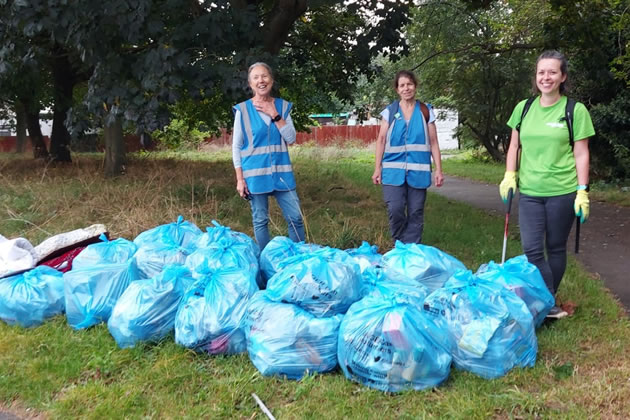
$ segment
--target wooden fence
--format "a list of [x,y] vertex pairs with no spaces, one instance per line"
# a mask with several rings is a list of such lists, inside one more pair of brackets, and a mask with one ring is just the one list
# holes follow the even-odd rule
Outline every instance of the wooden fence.
[[[312,142],[323,146],[341,144],[347,141],[357,141],[365,144],[369,144],[375,141],[380,127],[379,125],[363,126],[355,126],[340,125],[336,126],[331,126],[311,127],[311,133],[302,132],[298,132],[296,142],[302,144]],[[0,152],[10,153],[16,151],[16,136],[0,137]],[[142,149],[138,136],[132,135],[125,135],[126,152],[134,152]],[[224,130],[221,135],[206,139],[207,143],[218,145],[231,145],[231,134]],[[25,147],[25,151],[31,152],[31,143],[27,136]],[[46,135],[44,138],[47,148],[49,145],[50,139]],[[102,149],[102,147],[97,147],[97,149]]]

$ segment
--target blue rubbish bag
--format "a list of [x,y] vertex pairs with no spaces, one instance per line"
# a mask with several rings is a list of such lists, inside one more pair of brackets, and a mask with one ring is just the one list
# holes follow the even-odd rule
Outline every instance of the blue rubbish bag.
[[384,265],[389,268],[398,271],[402,274],[416,280],[424,285],[431,291],[438,289],[458,270],[466,270],[466,266],[454,257],[434,247],[420,244],[405,244],[396,240],[395,248],[387,253],[383,256]]
[[366,269],[377,267],[381,267],[383,263],[382,261],[383,257],[378,251],[378,245],[370,245],[367,241],[363,241],[360,247],[351,249],[347,249],[346,252],[355,259],[360,266],[362,274]]
[[[425,299],[423,310],[437,320],[446,322],[453,346],[452,353],[454,364],[459,369],[469,371],[487,379],[502,377],[515,367],[529,367],[534,366],[537,354],[537,340],[533,318],[523,300],[501,285],[476,280],[469,270],[457,272],[443,287],[433,292]],[[460,286],[450,287],[451,284]]]
[[133,258],[126,263],[110,264],[103,264],[69,271],[63,274],[66,313],[69,326],[76,330],[88,328],[101,322],[107,322],[116,303],[131,282],[142,278]]
[[140,248],[147,245],[153,245],[159,242],[164,243],[174,243],[187,249],[195,247],[195,243],[203,232],[194,224],[184,220],[181,214],[174,223],[164,224],[148,230],[141,233],[134,239],[134,243]]
[[538,268],[534,265],[529,263],[525,254],[508,260],[503,265],[497,264],[491,261],[487,264],[482,265],[475,274],[476,278],[490,282],[500,284],[512,291],[525,302],[534,319],[536,327],[540,327],[544,321],[546,316],[555,304],[554,296],[550,293]]
[[137,266],[142,278],[147,279],[154,277],[162,272],[165,266],[170,265],[184,265],[188,256],[192,254],[195,249],[194,244],[190,243],[188,247],[182,246],[174,242],[156,242],[152,244],[146,244],[139,247],[134,257]]
[[293,242],[290,238],[282,236],[276,236],[265,246],[260,255],[260,267],[265,284],[278,271],[279,263],[292,256],[302,253],[302,249],[298,243]]
[[321,373],[333,370],[337,365],[337,338],[342,315],[336,315],[331,317],[319,318],[293,304],[274,302],[267,297],[267,291],[260,291],[254,295],[249,304],[244,324],[248,355],[255,366],[264,376],[283,375],[290,379],[299,379],[311,372]]
[[194,282],[192,275],[184,266],[169,265],[159,274],[153,278],[136,281],[131,283],[120,297],[113,309],[107,324],[111,334],[120,348],[134,347],[138,341],[158,341],[173,330],[178,307],[186,291]]
[[[345,313],[351,304],[362,298],[362,284],[358,266],[347,253],[338,250],[334,255],[340,259],[327,258],[323,252],[318,251],[312,255],[302,254],[289,258],[282,263],[285,267],[271,278],[267,285],[268,298],[277,302],[291,303],[297,305],[318,317],[332,316]],[[346,256],[342,258],[342,252]],[[341,259],[347,260],[343,263]]]
[[257,258],[260,256],[260,251],[259,247],[254,240],[245,233],[234,231],[229,227],[224,226],[220,224],[215,220],[212,220],[213,227],[207,227],[205,233],[201,234],[197,240],[196,245],[197,248],[204,248],[215,242],[219,242],[222,240],[226,240],[232,242],[237,242],[247,244]]
[[187,258],[185,264],[189,269],[195,273],[209,273],[221,269],[232,268],[246,270],[250,272],[255,278],[258,278],[259,268],[258,260],[250,246],[246,243],[236,242],[222,239],[218,242],[214,242],[203,248],[199,248]]
[[371,295],[352,305],[344,317],[340,327],[338,342],[338,360],[344,374],[348,379],[385,392],[398,392],[409,389],[419,390],[438,386],[448,378],[452,359],[450,352],[451,344],[447,330],[434,323],[434,319],[424,314],[421,306],[416,301],[416,297],[397,294],[386,298],[381,296]]
[[177,344],[202,352],[206,352],[210,354],[235,354],[247,351],[246,341],[242,325],[250,299],[258,290],[255,277],[250,271],[237,268],[225,268],[206,273],[197,280],[194,287],[189,290],[182,300],[175,319],[175,340]]
[[64,300],[64,290],[63,273],[46,266],[39,266],[31,270],[0,279],[0,319],[10,325],[19,325],[25,328],[38,326],[51,317],[63,313],[65,307]]
[[110,242],[105,234],[101,234],[99,238],[101,242],[90,244],[73,259],[73,268],[77,269],[89,267],[100,264],[107,263],[125,263],[134,255],[137,250],[136,244],[123,238],[119,238]]
[[395,297],[408,299],[410,303],[413,303],[418,306],[422,307],[424,300],[430,293],[429,289],[421,283],[403,275],[397,271],[389,269],[379,269],[380,276],[371,289],[368,296],[375,297],[383,299],[387,299]]

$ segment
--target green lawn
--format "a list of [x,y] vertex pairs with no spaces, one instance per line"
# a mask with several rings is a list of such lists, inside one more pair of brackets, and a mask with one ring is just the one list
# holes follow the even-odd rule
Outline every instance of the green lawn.
[[[14,406],[53,418],[140,418],[265,418],[250,394],[254,391],[278,418],[411,418],[434,417],[475,418],[621,418],[630,413],[630,322],[599,281],[588,274],[570,256],[567,274],[560,290],[560,298],[577,304],[575,315],[539,329],[539,358],[534,368],[514,370],[501,379],[488,381],[453,369],[449,380],[438,389],[389,395],[351,382],[338,372],[307,377],[300,382],[260,376],[246,355],[215,357],[196,354],[174,344],[172,337],[156,344],[147,343],[132,349],[119,350],[104,324],[81,332],[73,331],[61,316],[39,327],[27,330],[0,323],[0,407]],[[0,233],[8,237],[24,236],[36,244],[47,236],[96,223],[105,223],[112,235],[131,239],[144,230],[176,219],[179,214],[205,228],[212,219],[252,235],[248,204],[236,195],[229,150],[210,153],[132,156],[126,176],[112,180],[101,177],[101,157],[80,154],[70,166],[54,167],[5,155],[0,157]],[[373,162],[370,151],[300,147],[291,150],[310,242],[345,248],[359,245],[363,239],[380,246],[381,253],[391,248],[385,209],[379,188],[370,184]],[[425,242],[449,252],[475,271],[481,263],[500,259],[503,224],[501,219],[430,193],[426,211]],[[272,234],[285,234],[284,222],[276,205],[272,205]],[[510,234],[509,250],[521,249],[516,228]]]

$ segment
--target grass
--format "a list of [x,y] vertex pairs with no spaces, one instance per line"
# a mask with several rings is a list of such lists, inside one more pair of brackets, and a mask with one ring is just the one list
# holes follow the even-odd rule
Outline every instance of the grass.
[[[10,407],[25,415],[39,414],[52,418],[138,418],[264,418],[250,394],[254,391],[278,418],[412,418],[435,417],[472,418],[623,418],[630,410],[630,322],[599,280],[589,275],[570,257],[567,273],[559,297],[579,305],[574,316],[543,327],[538,331],[539,347],[538,360],[534,368],[513,371],[503,378],[488,381],[455,369],[446,383],[434,390],[390,395],[347,381],[340,372],[305,377],[301,382],[260,376],[245,354],[228,357],[201,356],[174,344],[171,336],[159,343],[148,343],[126,350],[119,349],[103,324],[82,332],[72,331],[61,315],[33,330],[0,324],[0,407]],[[237,196],[228,149],[212,153],[141,155],[132,156],[124,178],[103,179],[100,156],[78,155],[70,166],[53,167],[21,158],[0,156],[0,233],[8,237],[23,236],[36,244],[50,235],[95,223],[105,223],[112,235],[131,239],[148,228],[174,220],[180,214],[204,228],[213,219],[252,235],[249,205]],[[362,239],[378,245],[383,253],[391,247],[381,190],[371,184],[372,164],[371,151],[330,148],[298,147],[292,149],[299,194],[308,225],[309,241],[344,248],[359,245]],[[475,271],[480,264],[500,257],[499,240],[503,236],[501,219],[430,193],[426,211],[425,242],[447,251]],[[271,204],[272,235],[285,234],[286,227],[276,203]],[[518,232],[511,231],[508,250],[520,249]]]
[[[447,174],[467,178],[487,183],[495,184],[499,184],[503,178],[505,170],[505,164],[494,162],[487,162],[473,158],[471,152],[454,153],[450,158],[442,160],[443,172]],[[630,207],[630,180],[613,184],[607,183],[600,181],[591,182],[589,197],[595,201],[602,201],[607,203],[626,207]]]

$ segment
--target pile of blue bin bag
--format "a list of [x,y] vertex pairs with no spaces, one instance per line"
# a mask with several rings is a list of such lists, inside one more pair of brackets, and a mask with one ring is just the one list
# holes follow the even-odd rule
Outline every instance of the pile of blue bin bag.
[[138,246],[138,250],[135,255],[136,264],[141,274],[142,278],[151,278],[160,273],[166,265],[175,264],[184,264],[188,255],[195,251],[196,247],[196,242],[202,233],[198,227],[190,222],[183,220],[182,216],[179,216],[176,222],[158,226],[149,230],[143,232],[134,239],[134,243]]
[[434,247],[420,244],[405,244],[396,240],[395,248],[388,252],[383,257],[383,262],[385,267],[396,271],[421,283],[428,288],[430,292],[442,287],[445,282],[458,270],[466,270],[466,266],[454,257]]
[[410,389],[419,390],[437,386],[448,378],[452,359],[450,352],[450,339],[446,328],[435,323],[433,318],[423,313],[422,307],[423,301],[428,293],[428,289],[415,281],[398,277],[388,279],[386,275],[368,296],[353,304],[345,315],[341,324],[338,341],[338,360],[344,374],[348,379],[385,392],[398,392]]
[[536,327],[540,327],[544,321],[546,316],[555,304],[555,300],[553,296],[549,291],[540,272],[536,266],[528,262],[526,255],[521,255],[508,260],[503,264],[497,264],[491,261],[487,264],[482,265],[475,274],[476,278],[490,282],[500,284],[513,292],[524,301],[533,317]]
[[176,315],[175,322],[175,340],[177,344],[202,352],[213,354],[234,354],[243,352],[247,350],[246,342],[242,324],[250,298],[258,291],[255,277],[252,272],[246,269],[235,267],[228,267],[194,274],[197,278],[194,285],[183,298]]
[[170,265],[165,267],[161,273],[150,279],[143,279],[131,283],[120,297],[117,302],[108,321],[108,329],[120,348],[134,347],[137,342],[145,340],[150,341],[158,341],[168,334],[173,330],[177,310],[184,294],[194,281],[190,272],[183,266]]
[[297,305],[273,301],[267,297],[267,291],[260,291],[254,295],[248,307],[244,325],[249,356],[255,367],[265,376],[284,375],[290,379],[299,379],[310,373],[321,373],[333,370],[337,365],[337,339],[339,328],[343,315],[339,314],[326,317],[317,317]]
[[26,328],[41,325],[47,318],[63,313],[65,308],[63,274],[56,270],[46,266],[39,266],[34,269],[0,279],[0,319],[10,325],[19,325]]
[[437,321],[446,321],[453,346],[451,350],[455,367],[459,369],[469,371],[487,379],[499,378],[515,367],[531,367],[536,363],[537,343],[533,318],[525,303],[511,291],[500,285],[477,280],[469,270],[457,272],[443,287],[433,292],[425,299],[423,310]]

